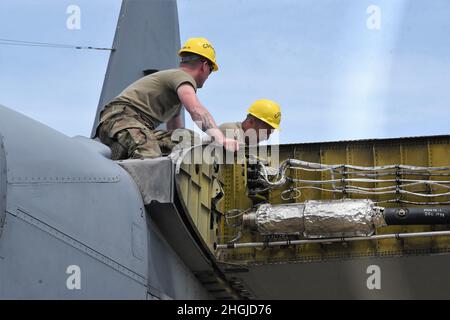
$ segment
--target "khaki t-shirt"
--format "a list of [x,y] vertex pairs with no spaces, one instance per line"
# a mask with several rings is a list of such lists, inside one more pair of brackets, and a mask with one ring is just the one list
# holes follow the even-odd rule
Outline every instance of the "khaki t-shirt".
[[154,125],[155,127],[164,122],[168,121],[180,113],[182,106],[177,93],[178,87],[182,84],[187,83],[191,84],[195,91],[197,90],[196,82],[191,75],[180,69],[170,69],[151,74],[136,81],[128,87],[118,96],[108,103],[108,105],[122,104],[131,106],[138,110],[146,120]]
[[229,123],[224,123],[222,124],[218,127],[223,133],[227,138],[233,138],[238,141],[243,143],[245,141],[244,138],[244,133],[241,122],[231,122]]

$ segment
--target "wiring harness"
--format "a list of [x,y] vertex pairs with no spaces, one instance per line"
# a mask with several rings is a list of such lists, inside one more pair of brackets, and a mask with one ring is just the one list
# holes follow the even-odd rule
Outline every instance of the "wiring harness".
[[[252,191],[258,193],[290,184],[289,188],[280,193],[283,200],[289,200],[301,197],[301,189],[313,189],[336,194],[342,194],[344,198],[349,194],[356,194],[369,196],[393,195],[392,199],[383,200],[375,203],[403,203],[421,205],[433,205],[450,204],[450,201],[429,201],[439,197],[450,197],[450,180],[430,180],[437,178],[450,177],[450,166],[438,167],[426,167],[406,165],[392,165],[368,167],[342,164],[336,165],[321,164],[294,159],[288,159],[283,161],[278,169],[270,168],[262,162],[257,163],[258,175],[256,181],[260,188]],[[314,180],[293,178],[287,175],[287,170],[296,170],[308,172],[328,172],[331,179],[321,180]],[[424,201],[409,201],[401,198],[402,194],[425,198]],[[385,186],[364,187],[360,184],[384,184]],[[426,188],[412,191],[413,186],[416,190],[418,185]],[[423,177],[421,180],[410,176]]]

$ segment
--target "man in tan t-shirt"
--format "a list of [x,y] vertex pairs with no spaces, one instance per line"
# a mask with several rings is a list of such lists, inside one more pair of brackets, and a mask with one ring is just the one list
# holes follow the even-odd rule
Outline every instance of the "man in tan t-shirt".
[[278,104],[273,101],[265,99],[260,99],[253,103],[248,110],[248,114],[246,118],[243,122],[233,122],[221,124],[219,128],[226,137],[235,139],[239,142],[248,145],[256,144],[269,138],[274,129],[278,129],[281,121],[281,110]]
[[[199,101],[196,94],[197,88],[201,88],[212,72],[218,70],[215,58],[215,52],[209,41],[203,38],[190,38],[179,52],[181,59],[180,68],[161,71],[142,78],[133,83],[120,94],[106,105],[100,114],[100,120],[96,130],[96,134],[102,142],[111,147],[113,160],[132,158],[152,158],[159,157],[170,152],[175,143],[171,141],[172,130],[182,127],[180,112],[184,106],[194,122],[198,124],[202,130],[206,131],[228,150],[233,152],[238,150],[239,146],[237,141],[226,138],[218,128],[213,118],[209,112]],[[154,130],[161,124],[167,122],[167,131]]]

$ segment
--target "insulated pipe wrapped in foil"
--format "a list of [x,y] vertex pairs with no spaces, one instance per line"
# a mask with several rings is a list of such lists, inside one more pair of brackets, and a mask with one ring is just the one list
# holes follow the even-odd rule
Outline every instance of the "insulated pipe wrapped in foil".
[[385,225],[382,210],[375,207],[373,201],[366,199],[362,200],[345,199],[334,201],[306,201],[304,213],[304,236],[307,238],[328,238],[339,237],[368,236],[374,234],[375,228]]
[[264,235],[281,234],[286,234],[301,235],[304,230],[303,216],[304,206],[303,204],[291,204],[274,206],[270,204],[262,204],[257,210],[254,221],[259,232]]
[[244,226],[249,226],[255,228],[263,235],[302,235],[306,238],[326,238],[337,237],[370,236],[375,232],[375,228],[386,225],[384,219],[381,208],[375,207],[371,200],[364,200],[344,199],[342,200],[318,201],[307,201],[303,204],[294,204],[278,205],[264,204],[259,207],[256,212],[244,216]]

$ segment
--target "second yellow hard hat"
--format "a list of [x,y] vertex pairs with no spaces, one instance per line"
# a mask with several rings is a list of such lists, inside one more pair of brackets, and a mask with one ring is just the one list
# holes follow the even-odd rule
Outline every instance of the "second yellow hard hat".
[[184,52],[193,53],[197,54],[207,59],[212,63],[213,67],[213,71],[217,71],[219,69],[216,62],[215,51],[211,43],[205,38],[189,38],[185,43],[181,49],[179,50],[178,55]]
[[261,120],[265,122],[274,128],[278,130],[280,125],[281,119],[281,109],[279,105],[275,102],[271,100],[265,99],[261,99],[254,102],[247,111],[248,113]]

